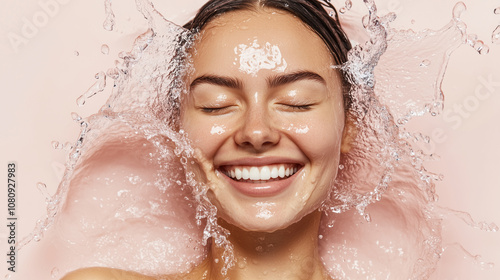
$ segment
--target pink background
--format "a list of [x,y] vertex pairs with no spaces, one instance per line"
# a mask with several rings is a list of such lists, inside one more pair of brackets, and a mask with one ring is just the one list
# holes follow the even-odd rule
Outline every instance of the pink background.
[[[115,30],[111,32],[103,30],[104,12],[104,0],[35,0],[13,1],[5,0],[0,3],[0,85],[2,97],[0,115],[1,132],[0,137],[2,176],[6,182],[6,162],[17,161],[18,238],[25,236],[32,230],[37,220],[44,216],[45,200],[36,187],[37,182],[45,183],[50,194],[54,194],[62,174],[66,152],[51,148],[51,141],[75,142],[78,131],[78,125],[71,120],[70,113],[75,112],[84,117],[94,113],[109,96],[111,81],[105,91],[89,100],[84,107],[77,107],[75,100],[95,82],[94,74],[112,67],[120,51],[128,51],[135,37],[146,30],[147,25],[135,8],[135,1],[114,1],[113,8],[116,18]],[[500,16],[493,13],[494,8],[500,6],[500,2],[491,0],[465,1],[469,9],[462,18],[467,23],[469,32],[477,34],[490,48],[490,54],[480,55],[465,44],[453,53],[443,85],[446,117],[440,116],[415,122],[415,127],[431,136],[431,144],[423,147],[425,151],[439,154],[442,160],[426,164],[430,170],[444,174],[445,178],[437,186],[441,206],[469,212],[476,221],[494,222],[500,226],[500,150],[497,146],[500,141],[500,109],[500,45],[491,42],[491,33],[500,22]],[[443,254],[443,268],[436,273],[435,279],[497,279],[500,275],[500,233],[486,232],[469,227],[457,218],[452,217],[445,220],[445,243],[459,243],[471,253],[481,255],[481,261],[497,263],[493,269],[484,270],[453,247]],[[435,1],[386,0],[377,2],[381,15],[391,10],[399,14],[394,27],[418,29],[427,28],[439,29],[450,21],[454,1],[446,0]],[[186,21],[204,0],[174,1],[155,1],[155,5],[166,18],[180,24]],[[0,226],[0,252],[6,252],[7,227]],[[7,215],[6,196],[1,194],[0,210]],[[354,10],[364,12],[361,1],[353,1]],[[101,44],[107,44],[111,50],[108,55],[101,53]],[[29,269],[29,264],[18,262],[18,269]],[[0,275],[6,274],[6,264],[2,262]],[[13,44],[9,38],[21,40]]]

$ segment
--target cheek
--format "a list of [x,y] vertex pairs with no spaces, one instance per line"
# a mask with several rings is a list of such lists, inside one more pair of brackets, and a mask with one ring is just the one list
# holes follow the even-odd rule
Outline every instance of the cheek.
[[228,125],[222,122],[210,121],[205,118],[191,114],[188,111],[181,119],[181,128],[186,132],[194,147],[200,149],[205,156],[211,159],[223,143],[224,139],[226,139],[229,131],[228,129]]
[[335,162],[340,152],[343,130],[343,115],[328,113],[326,114],[319,114],[312,116],[297,118],[294,120],[290,120],[283,124],[283,128],[296,144],[300,146],[300,148],[313,164],[323,164],[322,162],[329,159]]

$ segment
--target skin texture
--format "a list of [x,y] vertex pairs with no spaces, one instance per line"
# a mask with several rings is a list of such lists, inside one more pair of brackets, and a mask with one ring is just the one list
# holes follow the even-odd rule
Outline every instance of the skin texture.
[[[163,277],[162,279],[292,279],[330,279],[318,255],[318,232],[321,212],[317,210],[327,195],[337,174],[340,153],[349,148],[346,133],[340,74],[330,66],[336,64],[327,48],[319,37],[294,16],[277,10],[256,8],[256,10],[231,12],[215,19],[207,25],[196,43],[192,59],[194,70],[188,78],[189,94],[182,100],[181,127],[187,134],[196,150],[197,163],[193,167],[200,180],[204,180],[209,188],[209,199],[217,206],[220,224],[231,232],[229,239],[233,245],[237,264],[226,276],[220,275],[222,250],[213,244],[206,259],[190,273]],[[249,195],[235,188],[222,170],[228,166],[262,165],[285,163],[298,166],[298,171],[275,191]],[[88,279],[152,279],[135,273],[105,268],[85,268],[66,275],[63,280]],[[243,57],[251,46],[259,53],[254,56],[261,64],[242,66]],[[273,183],[260,183],[264,188]]]

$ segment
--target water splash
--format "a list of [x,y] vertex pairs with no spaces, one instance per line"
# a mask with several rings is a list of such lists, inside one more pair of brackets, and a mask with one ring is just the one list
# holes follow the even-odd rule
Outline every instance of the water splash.
[[[227,239],[229,232],[217,224],[217,209],[207,198],[207,186],[197,181],[192,167],[195,154],[182,130],[175,130],[183,86],[180,81],[186,70],[185,63],[193,36],[183,29],[165,20],[149,0],[136,0],[137,8],[149,23],[150,29],[136,39],[131,51],[120,53],[115,67],[96,75],[98,81],[77,100],[79,105],[105,88],[105,77],[114,78],[116,86],[111,96],[98,113],[87,118],[71,114],[82,130],[74,144],[64,145],[69,152],[67,166],[63,181],[54,197],[44,193],[51,203],[47,208],[47,217],[39,221],[33,234],[23,241],[39,240],[52,224],[59,232],[58,241],[70,250],[80,251],[87,257],[58,265],[61,272],[84,266],[108,266],[141,272],[147,275],[157,275],[189,270],[206,256],[204,247],[211,237],[224,250],[222,275],[236,264],[231,245]],[[353,120],[358,126],[358,146],[344,158],[339,166],[341,172],[329,199],[323,207],[327,214],[321,234],[322,255],[330,272],[339,278],[370,276],[375,279],[391,279],[395,269],[383,269],[397,263],[402,271],[407,272],[406,279],[426,279],[441,255],[440,224],[431,206],[436,200],[433,182],[441,177],[424,170],[423,161],[431,157],[411,148],[407,141],[427,141],[425,136],[406,131],[404,125],[410,119],[428,112],[436,115],[442,106],[441,83],[449,56],[456,47],[466,42],[480,51],[484,49],[477,38],[466,34],[466,25],[459,19],[466,7],[460,3],[453,9],[453,21],[442,30],[425,32],[399,31],[389,28],[396,14],[379,17],[374,1],[365,0],[368,14],[362,21],[371,38],[366,43],[356,46],[349,54],[349,62],[341,66],[353,84]],[[370,241],[383,251],[374,258],[362,250]],[[421,89],[426,80],[406,79],[413,76],[433,78],[428,88]],[[495,225],[476,223],[472,220],[471,225],[498,230]],[[356,241],[348,238],[358,236],[361,231],[371,238]],[[118,164],[124,171],[110,170],[106,164]],[[110,1],[106,1],[106,14],[111,13],[114,22]],[[409,58],[409,51],[417,55],[409,60],[395,59],[399,56]],[[441,58],[429,58],[426,53],[441,53]],[[79,213],[77,209],[97,209],[88,213]],[[416,244],[400,245],[410,239]],[[379,228],[388,228],[395,231],[383,232]],[[345,9],[353,4],[346,0]],[[417,89],[427,94],[415,94]],[[124,260],[123,255],[135,256]],[[401,71],[403,76],[393,74]],[[403,65],[392,64],[404,61]]]
[[92,97],[98,93],[101,92],[105,89],[106,83],[106,75],[104,72],[100,72],[95,75],[95,77],[97,80],[85,93],[78,98],[76,102],[78,106],[84,106],[88,98]]
[[112,31],[114,27],[115,23],[115,16],[112,9],[112,0],[104,0],[105,10],[105,15],[106,17],[104,22],[103,23],[103,28],[108,31]]

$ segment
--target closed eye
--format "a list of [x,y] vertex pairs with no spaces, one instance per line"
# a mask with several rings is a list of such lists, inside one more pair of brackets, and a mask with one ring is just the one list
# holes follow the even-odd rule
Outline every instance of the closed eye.
[[302,112],[311,110],[313,108],[314,104],[279,104],[282,108],[284,111],[295,112]]
[[228,111],[231,106],[226,106],[222,107],[200,107],[200,110],[205,113],[212,114],[222,114]]

